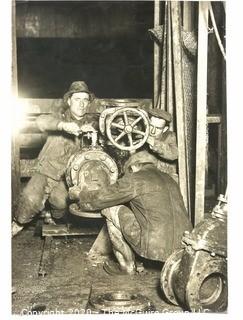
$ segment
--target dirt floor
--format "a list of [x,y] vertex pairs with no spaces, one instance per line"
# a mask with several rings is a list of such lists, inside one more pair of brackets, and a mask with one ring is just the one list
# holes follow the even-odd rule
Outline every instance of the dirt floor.
[[[166,303],[163,299],[159,283],[162,264],[155,263],[148,265],[145,264],[145,270],[137,275],[131,276],[110,276],[103,269],[103,260],[92,260],[88,257],[88,253],[95,239],[95,236],[55,237],[52,238],[48,237],[46,244],[47,250],[43,251],[44,240],[36,230],[36,226],[32,225],[25,229],[12,240],[12,313],[21,315],[30,314],[74,314],[94,312],[87,305],[89,297],[94,297],[99,294],[112,291],[123,290],[128,293],[132,293],[145,295],[159,312],[177,312],[181,310],[180,308]],[[41,257],[46,260],[47,264],[43,266],[43,271],[40,267]],[[42,275],[38,274],[42,271]]]

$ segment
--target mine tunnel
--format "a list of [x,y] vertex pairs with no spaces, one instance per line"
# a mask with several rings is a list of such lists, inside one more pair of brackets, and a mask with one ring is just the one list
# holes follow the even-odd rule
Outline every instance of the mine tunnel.
[[12,138],[12,315],[130,313],[197,312],[206,311],[219,313],[227,311],[227,147],[225,21],[226,11],[225,2],[160,1],[52,1],[12,0],[12,29],[13,93],[16,98],[14,130]]

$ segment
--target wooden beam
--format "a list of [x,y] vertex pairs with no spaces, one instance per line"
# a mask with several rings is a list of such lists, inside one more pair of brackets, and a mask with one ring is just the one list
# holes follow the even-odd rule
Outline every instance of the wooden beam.
[[[161,49],[159,45],[154,40],[154,101],[153,99],[154,106],[155,108],[158,104],[159,94],[160,89],[159,91],[160,80],[159,82],[160,77],[161,67]],[[155,0],[154,3],[154,27],[160,25],[161,21],[161,5],[159,0]]]
[[42,133],[28,133],[24,134],[20,134],[19,137],[19,146],[22,148],[34,148],[42,146],[46,141],[47,135]]
[[78,228],[71,225],[61,224],[57,225],[43,225],[42,230],[42,236],[46,237],[65,236],[84,236],[97,235],[99,232],[98,228],[95,225],[89,228],[87,227],[82,227]]
[[222,120],[222,116],[219,114],[209,114],[211,115],[207,115],[207,123],[210,124],[220,124]]
[[172,121],[170,123],[170,130],[174,131],[175,124],[174,121],[174,116],[173,87],[173,80],[172,59],[172,40],[171,19],[171,4],[169,0],[168,3],[167,8],[168,12],[167,33],[167,87],[167,105],[166,110],[170,113],[172,117]]
[[160,84],[160,88],[159,92],[160,98],[159,97],[160,103],[156,106],[162,110],[166,110],[167,104],[167,97],[166,93],[167,89],[167,35],[168,27],[167,29],[168,23],[168,1],[165,1],[164,8],[164,13],[163,32],[163,40],[161,48],[161,62],[160,60],[161,67]]
[[200,1],[198,5],[199,5],[198,32],[198,49],[197,92],[197,125],[196,148],[196,170],[195,193],[195,225],[201,221],[204,217],[205,186],[205,177],[206,155],[206,138],[207,116],[207,65],[208,43],[208,13],[209,7],[207,2]]
[[[12,190],[12,213],[14,213],[18,203],[18,199],[20,191],[20,154],[18,136],[17,134],[12,133],[12,139],[11,150],[12,154],[11,161],[11,176],[12,182],[11,180]],[[18,95],[18,88],[17,67],[17,59],[16,36],[16,9],[15,0],[12,0],[12,93],[16,98]]]
[[91,257],[95,258],[97,256],[104,256],[108,255],[112,252],[112,248],[110,239],[108,234],[108,230],[106,224],[105,222],[97,237],[89,251],[88,255]]
[[34,117],[28,117],[24,122],[22,127],[20,131],[22,132],[29,133],[27,132],[31,133],[35,133],[37,132],[39,133],[40,131],[37,125],[36,120],[36,116]]
[[194,30],[194,9],[193,11],[194,2],[192,1],[183,1],[183,27],[184,31],[189,31],[189,32]]
[[172,26],[173,46],[173,62],[174,68],[175,90],[175,101],[176,111],[177,131],[178,151],[179,179],[179,184],[180,188],[186,208],[190,216],[189,188],[187,184],[189,183],[187,165],[186,148],[186,142],[185,119],[184,96],[183,80],[182,59],[182,46],[180,28],[181,24],[180,13],[180,3],[177,1],[171,1]]
[[41,99],[23,98],[19,98],[20,106],[21,108],[21,105],[24,105],[24,110],[25,114],[29,114],[34,116],[37,115],[44,113],[51,113],[55,112],[64,105],[62,99]]
[[218,126],[218,130],[217,135],[218,133],[217,142],[218,151],[217,154],[217,183],[216,190],[217,194],[220,194],[221,192],[221,183],[222,165],[222,159],[223,157],[222,152],[223,148],[222,141],[222,125],[221,122]]

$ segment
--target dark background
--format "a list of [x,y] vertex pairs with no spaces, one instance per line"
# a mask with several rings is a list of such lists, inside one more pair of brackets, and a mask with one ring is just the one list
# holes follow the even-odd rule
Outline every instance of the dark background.
[[26,2],[17,1],[16,11],[17,17],[17,46],[18,68],[18,88],[20,97],[37,98],[60,98],[73,80],[85,80],[97,97],[106,98],[152,98],[153,82],[153,42],[150,38],[147,30],[153,27],[153,1],[89,1],[74,2],[70,1]]

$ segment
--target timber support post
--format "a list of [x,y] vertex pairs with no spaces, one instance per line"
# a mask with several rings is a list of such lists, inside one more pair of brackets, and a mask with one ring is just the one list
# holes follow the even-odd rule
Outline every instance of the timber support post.
[[[153,104],[155,108],[158,104],[159,94],[160,75],[161,65],[160,67],[161,61],[161,50],[160,45],[155,42],[154,43],[154,99]],[[154,27],[160,25],[161,21],[161,7],[160,0],[155,0],[154,3]]]
[[[12,147],[11,145],[12,153],[11,163],[12,181],[12,216],[17,205],[18,199],[20,192],[20,152],[18,135],[12,132]],[[12,0],[12,95],[17,98],[18,94],[18,89],[17,66],[17,50],[16,45],[17,47],[16,40],[16,5],[15,0]],[[13,104],[11,108],[14,108]]]
[[205,178],[206,156],[206,152],[207,122],[207,64],[208,42],[208,13],[209,7],[208,2],[199,2],[198,36],[198,54],[197,87],[197,123],[196,130],[197,134],[196,141],[196,174],[195,197],[195,225],[201,221],[204,217],[205,191]]

